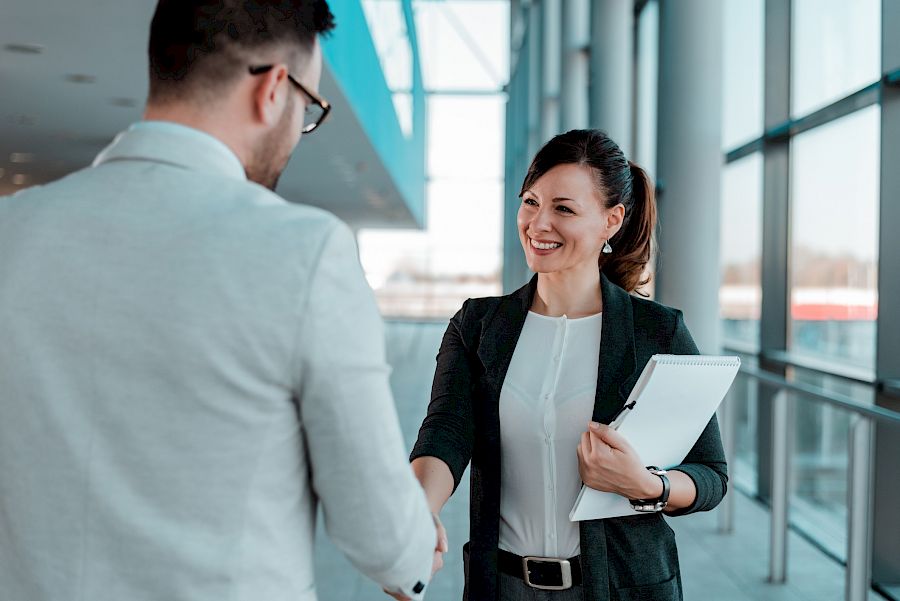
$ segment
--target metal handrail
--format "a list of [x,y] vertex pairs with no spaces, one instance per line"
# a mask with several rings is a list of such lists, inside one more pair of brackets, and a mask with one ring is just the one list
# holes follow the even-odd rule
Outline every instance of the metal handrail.
[[817,400],[863,416],[872,419],[900,425],[900,413],[874,405],[866,405],[848,396],[826,391],[811,385],[790,381],[780,376],[761,370],[741,367],[740,373],[779,387],[779,388],[801,393]]
[[[742,367],[740,373],[755,381],[778,387],[773,403],[771,430],[773,435],[770,471],[772,475],[769,580],[774,583],[784,583],[787,579],[787,564],[788,518],[790,491],[790,450],[792,446],[793,418],[788,399],[788,391],[802,394],[814,400],[856,414],[850,428],[849,439],[847,537],[847,565],[844,597],[848,601],[865,601],[871,586],[872,505],[874,437],[876,421],[900,426],[900,413],[880,407],[863,404],[852,398],[809,385],[790,381],[780,376],[758,369]],[[736,412],[725,405],[723,431],[731,439],[736,429]],[[732,531],[734,511],[732,500],[727,498],[720,527],[724,531]],[[734,441],[725,440],[729,464],[734,460]]]

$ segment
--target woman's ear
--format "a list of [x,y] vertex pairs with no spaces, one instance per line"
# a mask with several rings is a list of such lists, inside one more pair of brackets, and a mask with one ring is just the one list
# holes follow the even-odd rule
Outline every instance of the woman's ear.
[[624,222],[625,212],[624,204],[620,203],[609,209],[607,213],[607,223],[606,227],[608,231],[612,231],[609,235],[610,238],[618,232]]

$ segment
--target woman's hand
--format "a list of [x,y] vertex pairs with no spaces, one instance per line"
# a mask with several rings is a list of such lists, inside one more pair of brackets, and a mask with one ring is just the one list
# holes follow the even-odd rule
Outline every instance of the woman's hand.
[[663,487],[660,478],[647,471],[640,458],[624,437],[607,425],[591,422],[588,431],[583,434],[577,450],[581,478],[585,485],[600,491],[616,493],[630,499],[652,499],[661,496]]

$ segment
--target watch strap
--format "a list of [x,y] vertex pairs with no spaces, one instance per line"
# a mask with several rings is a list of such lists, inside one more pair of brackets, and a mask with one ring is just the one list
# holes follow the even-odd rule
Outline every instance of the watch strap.
[[660,478],[663,485],[663,490],[661,495],[655,499],[639,499],[631,500],[632,508],[637,511],[646,512],[656,512],[660,511],[666,507],[670,493],[671,487],[670,481],[666,475],[666,470],[662,470],[655,466],[647,466],[647,470]]

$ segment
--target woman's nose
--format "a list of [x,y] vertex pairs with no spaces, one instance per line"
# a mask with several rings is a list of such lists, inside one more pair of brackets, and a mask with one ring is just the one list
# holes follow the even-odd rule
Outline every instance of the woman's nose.
[[539,211],[534,217],[530,225],[532,230],[545,232],[552,230],[550,215],[543,211]]

